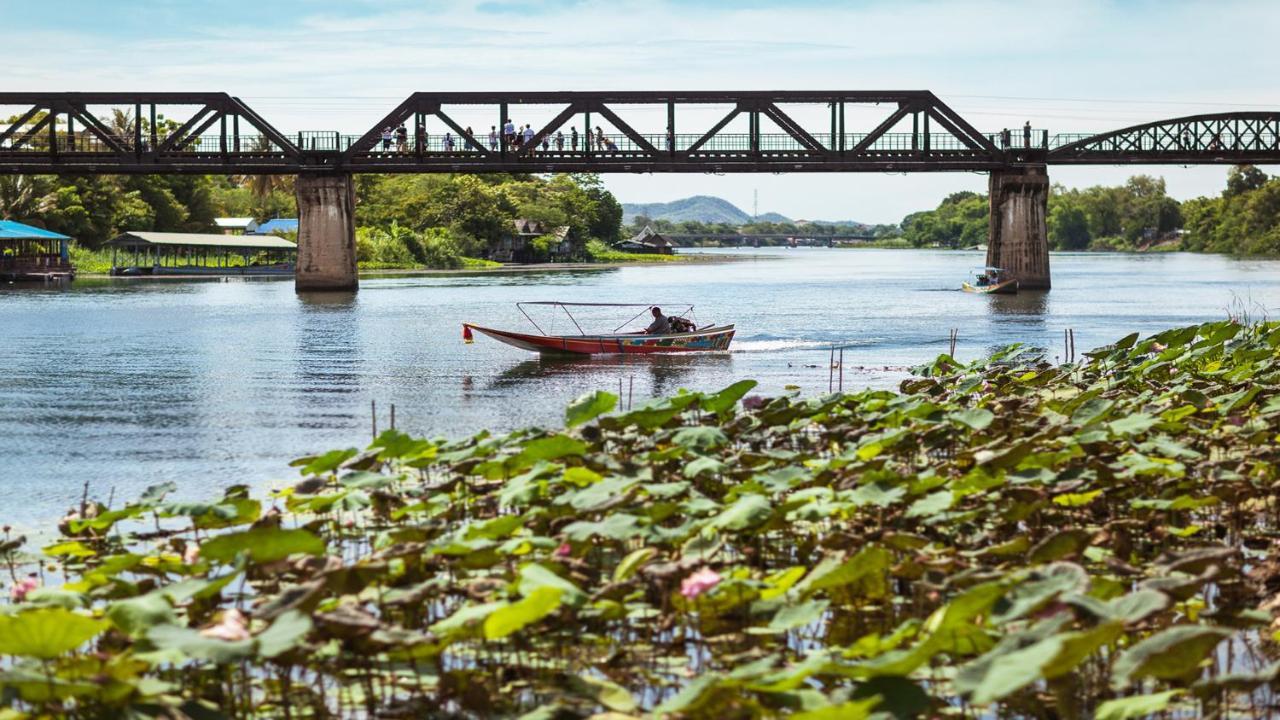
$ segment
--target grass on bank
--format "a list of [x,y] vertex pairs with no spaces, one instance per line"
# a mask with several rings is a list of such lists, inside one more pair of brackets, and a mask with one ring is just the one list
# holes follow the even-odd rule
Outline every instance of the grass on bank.
[[9,570],[0,611],[0,717],[223,717],[336,717],[723,718],[1014,717],[1095,718],[1264,716],[1276,700],[1280,567],[1271,548],[1280,529],[1280,325],[1219,322],[1122,339],[1060,367],[1012,349],[970,364],[941,355],[894,391],[871,390],[809,398],[751,396],[751,380],[715,393],[684,392],[617,414],[618,396],[594,391],[567,407],[566,426],[452,440],[386,431],[363,450],[352,447],[298,459],[298,483],[261,500],[233,484],[219,500],[171,502],[172,483],[152,487],[137,502],[109,508],[92,501],[63,520],[60,540],[39,550],[0,535],[0,562],[38,554],[38,571]]

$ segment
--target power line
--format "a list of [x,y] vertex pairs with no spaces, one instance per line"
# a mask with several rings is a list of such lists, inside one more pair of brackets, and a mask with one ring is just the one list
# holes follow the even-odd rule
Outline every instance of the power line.
[[944,97],[1025,101],[1045,101],[1082,102],[1116,104],[1173,105],[1230,107],[1247,107],[1270,108],[1280,107],[1280,102],[1263,104],[1255,103],[1221,102],[1189,101],[1167,101],[1120,99],[1045,97],[1019,96],[972,95],[948,95]]

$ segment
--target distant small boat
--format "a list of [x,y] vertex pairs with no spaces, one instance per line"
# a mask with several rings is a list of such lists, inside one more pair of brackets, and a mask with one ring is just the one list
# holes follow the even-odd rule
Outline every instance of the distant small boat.
[[[480,326],[472,323],[463,323],[464,342],[472,342],[474,331],[514,347],[544,354],[590,355],[605,354],[647,354],[727,350],[735,333],[735,325],[709,325],[680,332],[661,334],[648,334],[643,332],[590,334],[581,331],[576,335],[558,335],[523,333]],[[524,305],[548,305],[561,307],[577,327],[577,321],[569,311],[569,307],[642,307],[640,315],[653,305],[643,304],[537,302],[525,302],[516,304],[540,333],[540,328],[524,310]],[[677,320],[684,320],[679,316],[671,316]],[[633,318],[624,325],[637,319]]]
[[1001,268],[985,267],[975,270],[976,279],[973,283],[967,282],[962,282],[962,291],[983,294],[1016,294],[1018,290],[1018,283],[1017,279],[1009,277],[1007,272]]

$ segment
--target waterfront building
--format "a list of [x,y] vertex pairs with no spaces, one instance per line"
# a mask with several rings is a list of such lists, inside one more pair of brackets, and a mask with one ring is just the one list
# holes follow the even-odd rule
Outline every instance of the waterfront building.
[[[567,226],[552,227],[538,221],[525,219],[515,219],[512,224],[512,230],[498,241],[492,248],[488,258],[499,262],[522,263],[530,263],[544,260],[554,262],[573,260],[581,254],[581,249]],[[533,241],[546,236],[551,236],[553,242],[541,254]]]
[[650,226],[646,225],[640,232],[631,238],[618,243],[615,248],[621,251],[642,254],[674,254],[675,244],[655,230]]
[[209,234],[130,231],[120,235],[107,244],[112,250],[112,275],[288,275],[294,274],[297,252],[297,246],[285,238],[252,235],[236,236]]
[[70,261],[69,252],[70,237],[58,233],[9,220],[0,220],[0,279],[13,280],[53,280],[74,279],[75,269]]
[[227,235],[239,235],[252,234],[256,231],[258,224],[253,217],[221,217],[214,220],[220,232]]

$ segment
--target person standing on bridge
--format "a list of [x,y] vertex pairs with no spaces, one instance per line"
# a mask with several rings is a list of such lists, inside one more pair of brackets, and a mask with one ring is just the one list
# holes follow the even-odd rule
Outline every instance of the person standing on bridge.
[[507,118],[504,125],[503,132],[505,143],[509,147],[515,144],[515,138],[516,136],[515,127],[510,118]]
[[531,153],[534,148],[532,144],[535,133],[532,129],[530,124],[526,124],[523,133],[523,141],[524,145],[529,146]]
[[498,150],[499,137],[495,126],[491,126],[491,130],[489,134],[489,144],[491,152],[497,152]]
[[555,139],[556,148],[558,152],[563,152],[564,148],[564,136],[563,132],[558,130],[556,134]]
[[395,129],[395,139],[397,152],[404,153],[407,151],[407,129],[403,122]]
[[571,130],[571,134],[570,138],[571,148],[573,152],[577,152],[578,148],[579,140],[579,134],[574,126]]
[[674,135],[671,127],[669,125],[666,129],[665,138],[665,148],[669,153],[674,149]]
[[384,152],[390,150],[393,137],[393,130],[391,126],[386,126],[381,133],[382,149]]
[[597,150],[601,151],[605,151],[605,140],[603,132],[600,126],[596,126],[596,140]]
[[1031,125],[1028,120],[1024,125],[1024,148],[1031,148]]
[[444,150],[451,153],[454,149],[454,138],[451,133],[447,131],[444,137]]

